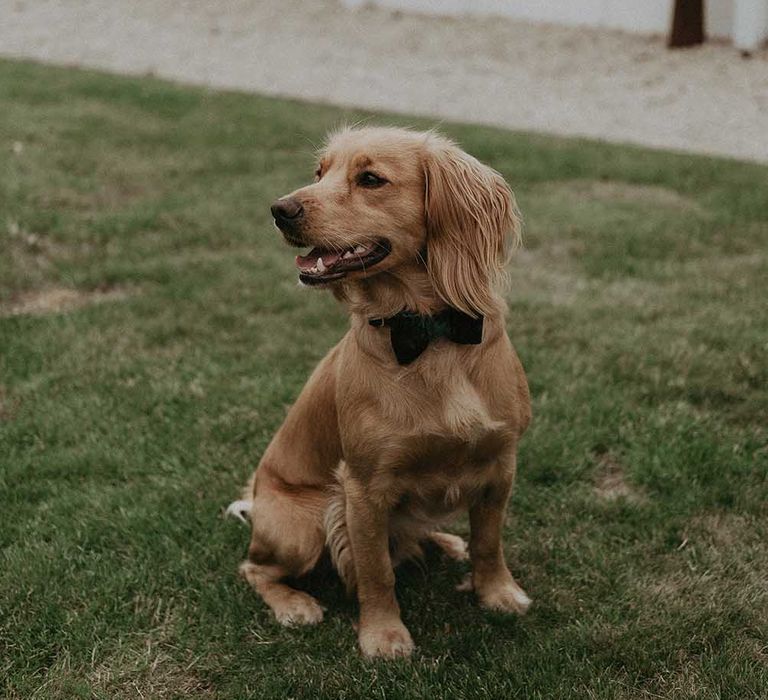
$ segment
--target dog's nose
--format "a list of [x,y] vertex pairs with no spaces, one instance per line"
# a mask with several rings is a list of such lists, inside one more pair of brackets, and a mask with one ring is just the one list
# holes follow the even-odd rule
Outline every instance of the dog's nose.
[[278,199],[271,207],[271,212],[274,218],[278,222],[283,221],[290,222],[294,222],[302,216],[303,212],[303,206],[297,199],[290,197]]

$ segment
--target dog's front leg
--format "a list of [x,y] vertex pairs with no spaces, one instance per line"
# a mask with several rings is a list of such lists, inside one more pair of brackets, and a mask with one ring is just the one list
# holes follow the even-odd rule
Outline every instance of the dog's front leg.
[[511,468],[487,487],[469,509],[471,531],[469,548],[472,567],[472,579],[473,587],[482,605],[490,609],[521,614],[527,610],[531,602],[525,592],[513,578],[505,562],[502,543],[502,532],[505,513],[514,478],[514,462]]
[[358,637],[361,650],[365,656],[390,658],[410,655],[413,649],[413,642],[409,632],[400,619],[400,612],[394,589],[395,578],[389,551],[389,523],[390,509],[387,504],[374,501],[366,491],[365,484],[353,477],[348,477],[344,483],[346,499],[346,520],[355,568],[360,612]]

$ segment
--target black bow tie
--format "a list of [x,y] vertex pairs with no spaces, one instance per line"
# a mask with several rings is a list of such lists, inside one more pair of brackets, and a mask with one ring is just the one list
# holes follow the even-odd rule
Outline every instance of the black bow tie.
[[399,365],[407,365],[419,357],[431,341],[443,337],[457,344],[478,344],[482,343],[483,317],[475,318],[453,308],[449,308],[432,316],[403,311],[391,317],[370,319],[369,324],[376,327],[389,326],[391,333],[391,344]]

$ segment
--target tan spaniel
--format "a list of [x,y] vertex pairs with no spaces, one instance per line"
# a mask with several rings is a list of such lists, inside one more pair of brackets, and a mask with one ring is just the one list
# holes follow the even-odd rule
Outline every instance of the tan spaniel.
[[322,153],[313,183],[280,199],[271,207],[276,225],[290,245],[312,249],[295,260],[302,284],[329,289],[350,311],[351,329],[318,365],[266,451],[242,501],[230,507],[250,517],[253,538],[241,572],[283,624],[312,624],[322,620],[322,608],[312,596],[287,586],[282,579],[307,574],[327,548],[342,579],[357,592],[360,606],[359,641],[363,654],[373,657],[406,656],[414,649],[411,636],[403,624],[394,591],[394,564],[421,553],[420,543],[431,540],[457,559],[466,556],[463,540],[438,530],[460,513],[469,510],[471,584],[482,606],[522,614],[531,602],[510,573],[503,557],[502,532],[505,510],[515,476],[517,445],[532,416],[526,377],[505,330],[505,305],[497,291],[509,252],[520,240],[520,224],[513,194],[501,176],[440,135],[393,128],[348,128],[332,135]]

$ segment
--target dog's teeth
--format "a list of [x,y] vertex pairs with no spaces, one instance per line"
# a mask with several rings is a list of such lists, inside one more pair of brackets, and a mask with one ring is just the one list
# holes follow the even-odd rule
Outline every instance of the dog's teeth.
[[325,272],[327,268],[326,267],[323,262],[322,257],[317,258],[317,265],[316,263],[317,270],[321,273]]
[[343,254],[343,259],[348,259],[354,257],[354,254],[350,249]]
[[361,245],[357,245],[354,249],[354,253],[359,255],[365,253],[366,249],[365,247]]

